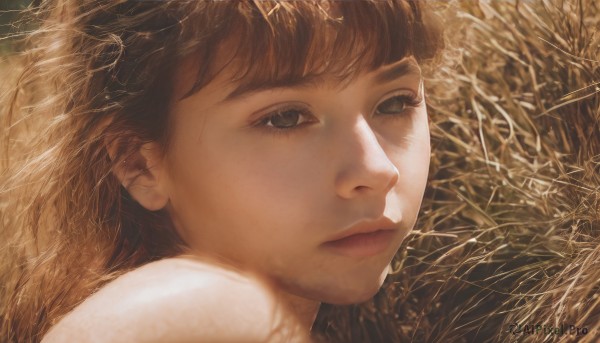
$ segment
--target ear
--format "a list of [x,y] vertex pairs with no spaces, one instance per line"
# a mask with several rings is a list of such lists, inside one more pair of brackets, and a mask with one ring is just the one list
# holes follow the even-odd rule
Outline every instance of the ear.
[[113,174],[117,177],[123,186],[136,201],[145,208],[151,211],[156,211],[165,207],[169,199],[166,183],[166,178],[164,162],[161,156],[160,147],[157,143],[153,142],[142,144],[138,150],[126,154],[119,160],[115,160],[118,150],[117,141],[109,142],[105,142],[109,155],[114,164],[112,170]]

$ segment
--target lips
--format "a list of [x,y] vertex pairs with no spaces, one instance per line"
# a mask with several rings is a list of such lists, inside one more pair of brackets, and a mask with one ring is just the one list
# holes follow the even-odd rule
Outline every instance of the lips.
[[352,257],[365,257],[377,255],[387,250],[398,231],[391,220],[385,218],[371,222],[363,222],[339,233],[338,235],[322,244],[324,248],[336,254]]
[[364,221],[347,229],[346,229],[330,238],[327,242],[335,241],[343,239],[354,235],[361,234],[372,233],[381,230],[396,230],[396,225],[393,221],[385,217],[383,217],[375,221]]

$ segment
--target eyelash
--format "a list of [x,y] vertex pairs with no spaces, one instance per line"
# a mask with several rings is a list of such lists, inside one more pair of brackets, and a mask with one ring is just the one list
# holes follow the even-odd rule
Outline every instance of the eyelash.
[[[411,114],[414,110],[417,107],[421,104],[423,100],[418,97],[412,93],[396,94],[391,96],[380,102],[375,108],[375,113],[383,116],[390,117],[390,119],[395,119],[405,117],[400,114]],[[394,100],[400,100],[404,107],[401,112],[395,112],[395,114],[391,114],[383,113],[379,112],[379,107],[388,102]]]
[[[308,107],[295,104],[281,107],[269,112],[256,122],[253,126],[263,129],[273,134],[281,134],[286,135],[292,133],[292,132],[316,121],[312,113]],[[375,108],[375,114],[386,118],[392,120],[404,117],[402,114],[409,114],[413,112],[415,108],[421,104],[423,100],[419,98],[411,92],[410,94],[397,94],[387,98],[378,104]],[[290,112],[294,111],[304,118],[304,121],[296,125],[284,128],[272,126],[268,124],[275,118],[286,112]],[[397,114],[380,113],[378,108],[385,103],[395,99],[400,100],[404,106],[403,110]]]

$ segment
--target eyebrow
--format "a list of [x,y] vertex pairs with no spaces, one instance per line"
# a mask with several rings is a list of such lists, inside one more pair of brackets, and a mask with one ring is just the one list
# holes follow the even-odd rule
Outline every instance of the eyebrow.
[[375,83],[384,83],[393,81],[396,79],[409,75],[421,76],[421,69],[414,60],[410,59],[406,59],[397,63],[388,69],[380,72],[375,76]]
[[226,98],[220,102],[227,102],[237,100],[251,95],[251,94],[266,90],[272,89],[295,88],[303,88],[313,86],[317,84],[321,77],[316,76],[312,77],[306,77],[301,79],[283,80],[278,80],[273,82],[251,83],[245,85],[241,85],[228,94]]
[[[300,79],[290,80],[278,80],[274,82],[269,82],[257,84],[250,83],[245,85],[241,85],[228,94],[221,102],[227,102],[237,100],[258,92],[270,89],[285,88],[297,88],[314,87],[322,78],[322,76],[314,76]],[[421,70],[417,63],[412,59],[405,59],[396,63],[391,67],[377,73],[374,77],[374,81],[377,83],[385,83],[390,82],[407,75],[413,75],[421,77]]]

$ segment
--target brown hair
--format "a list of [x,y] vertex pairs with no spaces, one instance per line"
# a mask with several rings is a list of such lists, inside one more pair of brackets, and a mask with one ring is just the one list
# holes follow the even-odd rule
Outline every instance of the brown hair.
[[[441,44],[438,29],[427,21],[419,1],[190,1],[91,1],[46,0],[28,10],[36,28],[27,36],[26,49],[10,90],[2,99],[2,116],[7,122],[2,143],[3,158],[1,188],[2,237],[10,241],[3,251],[0,279],[5,286],[0,301],[3,320],[1,335],[9,341],[39,341],[48,329],[85,298],[119,274],[148,262],[177,254],[183,243],[176,234],[165,211],[148,211],[131,198],[111,171],[116,163],[125,159],[145,142],[159,142],[165,154],[168,150],[169,109],[173,99],[173,76],[184,58],[197,57],[199,68],[195,83],[188,95],[203,87],[219,72],[215,59],[217,47],[232,39],[237,45],[230,58],[236,62],[240,87],[263,87],[298,81],[327,72],[346,80],[359,71],[372,69],[413,54],[419,62],[432,58]],[[110,158],[105,142],[117,142],[117,155]]]

